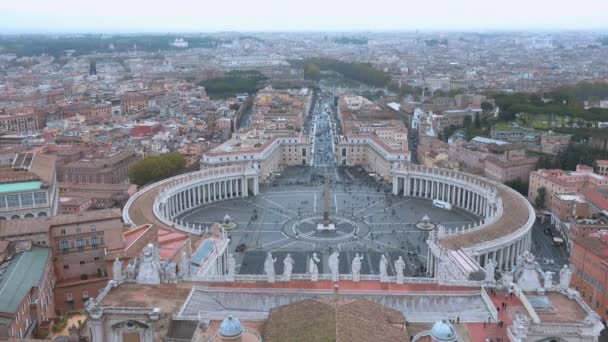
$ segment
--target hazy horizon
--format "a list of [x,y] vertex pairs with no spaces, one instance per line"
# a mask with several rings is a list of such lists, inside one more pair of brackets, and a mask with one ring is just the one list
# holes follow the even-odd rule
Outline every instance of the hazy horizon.
[[123,1],[116,0],[96,1],[57,0],[50,2],[41,2],[36,0],[0,1],[0,34],[16,34],[125,33],[194,33],[239,32],[409,32],[418,30],[435,32],[448,31],[552,31],[608,31],[608,1],[578,0],[575,7],[562,0],[520,0],[504,1],[462,0],[458,3],[448,0],[406,3],[387,0],[379,0],[361,5],[345,0],[326,2],[318,0],[291,2],[276,0],[260,0],[255,2],[240,0],[201,3],[193,0],[175,0],[157,7],[141,0]]

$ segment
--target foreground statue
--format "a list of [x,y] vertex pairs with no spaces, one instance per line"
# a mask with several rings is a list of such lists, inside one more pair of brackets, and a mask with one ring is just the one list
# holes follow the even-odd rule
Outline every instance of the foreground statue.
[[161,284],[160,272],[161,274],[159,259],[158,253],[156,249],[152,244],[148,244],[144,249],[143,254],[143,258],[140,262],[138,273],[136,281],[141,284]]
[[332,277],[332,281],[338,281],[339,279],[339,253],[338,251],[334,251],[330,256],[328,260],[329,268],[330,268]]
[[399,256],[399,257],[394,263],[396,274],[396,278],[397,284],[403,284],[404,280],[404,275],[405,263],[401,256]]
[[114,280],[120,283],[123,279],[122,270],[122,262],[116,257],[114,262],[113,265],[113,280]]
[[360,281],[361,261],[364,258],[359,255],[359,253],[356,253],[351,265],[353,281],[356,282]]
[[388,261],[385,255],[383,254],[381,257],[379,264],[380,280],[382,282],[388,282],[387,267],[388,269]]
[[283,262],[283,267],[284,265],[283,272],[283,280],[286,281],[290,281],[291,276],[293,269],[293,267],[295,263],[290,254],[288,253],[284,259]]
[[313,281],[318,281],[318,267],[317,265],[320,261],[320,259],[318,258],[316,253],[313,253],[313,256],[309,259],[308,268],[308,272],[310,273],[312,282]]
[[568,290],[572,276],[572,271],[569,267],[568,265],[564,265],[559,274],[559,282],[561,287]]
[[272,257],[272,253],[268,251],[264,264],[264,271],[268,278],[268,282],[273,283],[275,282],[275,274],[274,265],[277,259]]

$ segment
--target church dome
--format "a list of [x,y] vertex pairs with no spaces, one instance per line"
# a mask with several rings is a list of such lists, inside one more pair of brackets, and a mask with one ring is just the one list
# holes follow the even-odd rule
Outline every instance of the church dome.
[[431,337],[434,342],[453,342],[457,341],[457,339],[455,331],[451,324],[447,320],[443,320],[435,323],[431,330]]
[[231,316],[223,320],[220,326],[219,333],[223,338],[235,338],[240,337],[243,333],[243,327],[239,319]]

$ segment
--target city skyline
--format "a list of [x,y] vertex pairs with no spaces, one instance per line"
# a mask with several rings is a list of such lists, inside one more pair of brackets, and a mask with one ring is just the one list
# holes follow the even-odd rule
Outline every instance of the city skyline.
[[608,3],[589,0],[581,0],[575,8],[567,7],[565,1],[540,0],[532,3],[521,0],[512,1],[508,4],[499,4],[495,1],[465,0],[455,4],[449,1],[438,1],[431,3],[410,3],[396,4],[386,0],[375,1],[374,6],[355,6],[342,0],[329,3],[313,0],[299,6],[275,0],[264,0],[256,2],[235,1],[229,4],[221,3],[200,4],[190,0],[177,0],[169,6],[151,6],[139,0],[125,3],[115,0],[110,0],[103,3],[83,3],[71,0],[48,3],[27,0],[0,4],[0,32],[9,34],[20,33],[141,33],[188,32],[245,31],[265,32],[324,31],[336,32],[347,31],[467,31],[576,30],[608,30],[604,15],[608,10]]

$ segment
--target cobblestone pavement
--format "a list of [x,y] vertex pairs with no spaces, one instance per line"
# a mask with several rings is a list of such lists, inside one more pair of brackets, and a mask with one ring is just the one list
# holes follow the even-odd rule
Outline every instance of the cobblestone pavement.
[[[336,248],[340,253],[340,273],[350,273],[352,260],[356,252],[363,255],[362,274],[377,274],[381,255],[385,254],[392,261],[403,255],[406,265],[405,275],[415,276],[424,275],[427,251],[426,241],[427,234],[414,226],[427,214],[433,223],[440,223],[447,227],[467,225],[480,219],[471,214],[457,209],[449,211],[432,206],[432,201],[391,195],[388,186],[377,182],[360,168],[310,167],[287,168],[273,183],[261,186],[258,196],[219,202],[192,210],[182,215],[185,221],[208,224],[221,221],[227,213],[238,226],[228,233],[231,239],[229,250],[235,254],[238,264],[237,271],[242,274],[263,274],[263,261],[268,251],[278,258],[275,268],[277,274],[282,272],[283,267],[282,260],[289,252],[295,261],[293,273],[306,273],[306,261],[315,251],[321,260],[319,267],[320,273],[329,273],[327,258]],[[322,183],[326,173],[330,179],[329,217],[336,225],[336,231],[322,232],[316,230],[316,223],[323,215]],[[393,263],[389,262],[389,275],[394,274]],[[235,253],[239,246],[245,248],[244,252]]]

